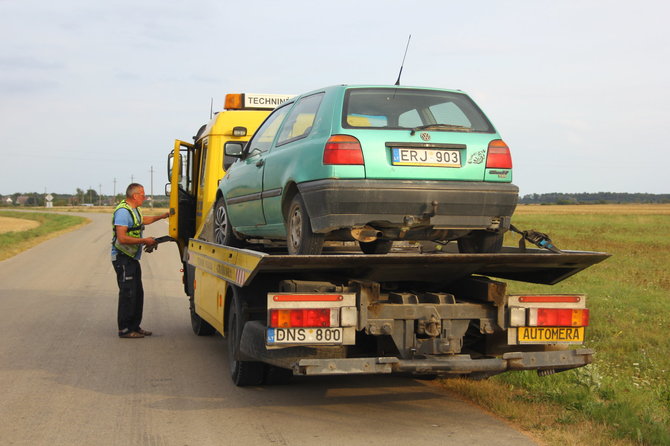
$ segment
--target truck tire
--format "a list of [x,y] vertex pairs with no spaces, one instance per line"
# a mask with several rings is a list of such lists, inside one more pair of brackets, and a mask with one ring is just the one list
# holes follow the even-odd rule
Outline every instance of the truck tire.
[[230,224],[224,198],[220,197],[215,203],[214,214],[213,237],[213,241],[218,244],[234,247],[242,247],[244,242],[236,237],[232,229],[232,225]]
[[472,231],[471,233],[457,240],[458,248],[460,253],[496,253],[501,251],[503,243],[503,233],[499,232],[479,231]]
[[246,361],[239,360],[240,342],[243,328],[246,321],[246,317],[239,294],[239,289],[235,287],[231,287],[233,294],[232,300],[228,309],[227,324],[227,343],[231,378],[234,384],[241,387],[246,386],[253,386],[262,384],[264,378],[265,364],[260,362]]
[[304,202],[298,193],[293,198],[289,207],[286,224],[288,252],[292,255],[317,255],[321,253],[325,239],[325,234],[318,234],[312,232],[310,217],[307,212]]
[[215,329],[209,323],[204,320],[195,312],[194,299],[192,296],[189,300],[190,313],[192,330],[198,336],[210,336],[215,333]]
[[286,369],[268,364],[267,366],[266,364],[264,383],[268,385],[285,385],[289,383],[293,375],[292,370]]
[[391,249],[393,244],[393,240],[386,240],[378,239],[372,242],[359,242],[359,245],[362,252],[366,254],[387,254]]

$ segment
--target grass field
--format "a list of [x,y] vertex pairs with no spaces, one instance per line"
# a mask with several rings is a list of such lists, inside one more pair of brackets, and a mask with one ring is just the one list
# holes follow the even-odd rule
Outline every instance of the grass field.
[[0,210],[0,260],[3,260],[48,239],[86,223],[87,219],[82,217],[38,212],[21,212]]
[[[667,332],[670,322],[670,205],[581,205],[577,206],[519,206],[512,223],[520,229],[534,229],[548,234],[560,249],[603,251],[612,254],[611,258],[580,273],[555,286],[534,285],[510,282],[509,292],[544,292],[585,293],[591,313],[591,324],[587,331],[586,347],[596,349],[594,363],[586,367],[542,378],[531,372],[510,373],[497,376],[484,383],[464,380],[445,380],[443,384],[519,425],[547,443],[556,445],[575,444],[603,445],[620,444],[670,445],[670,343]],[[505,244],[516,245],[519,237],[510,235]]]

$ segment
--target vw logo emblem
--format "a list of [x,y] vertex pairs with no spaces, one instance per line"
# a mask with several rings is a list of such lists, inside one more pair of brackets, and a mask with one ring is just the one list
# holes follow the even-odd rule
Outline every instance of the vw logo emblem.
[[425,141],[429,141],[430,140],[430,136],[429,133],[423,132],[420,135],[421,139]]

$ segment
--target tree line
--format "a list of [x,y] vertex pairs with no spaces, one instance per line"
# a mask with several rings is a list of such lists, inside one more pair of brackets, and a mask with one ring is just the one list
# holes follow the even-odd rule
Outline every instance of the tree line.
[[586,193],[555,193],[531,194],[524,195],[519,198],[519,203],[524,204],[557,204],[561,205],[574,204],[615,204],[638,203],[670,203],[670,194],[630,193],[608,192]]
[[[92,188],[87,190],[77,188],[75,194],[65,194],[51,193],[53,206],[80,206],[84,205],[103,206],[110,206],[118,204],[124,197],[124,194],[110,195],[101,195]],[[8,194],[10,195],[0,195],[0,206],[24,206],[45,207],[48,193],[28,192],[18,193]],[[159,207],[164,207],[168,205],[168,197],[162,195],[158,195],[154,197],[154,206]],[[149,203],[145,203],[145,207],[149,206]]]

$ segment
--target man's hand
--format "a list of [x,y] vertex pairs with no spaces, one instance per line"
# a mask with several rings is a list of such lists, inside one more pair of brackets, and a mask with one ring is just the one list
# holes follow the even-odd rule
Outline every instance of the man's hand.
[[152,247],[157,245],[155,238],[151,237],[146,238],[142,239],[142,243],[146,246],[148,247]]

